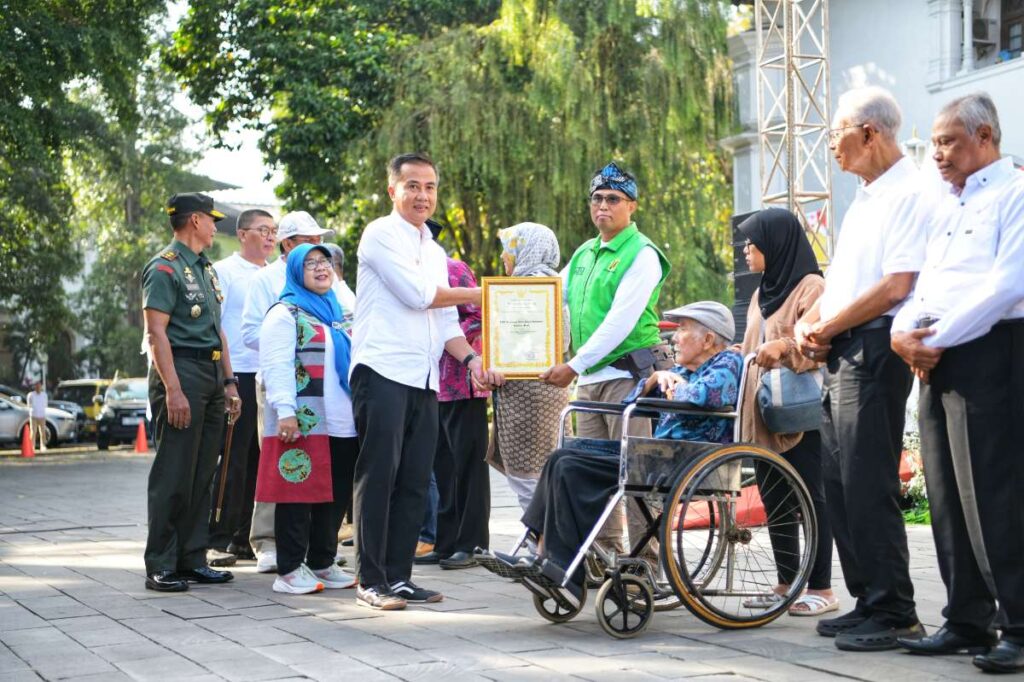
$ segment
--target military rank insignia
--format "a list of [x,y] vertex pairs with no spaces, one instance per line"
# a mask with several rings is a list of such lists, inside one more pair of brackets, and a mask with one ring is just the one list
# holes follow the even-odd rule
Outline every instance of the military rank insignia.
[[161,254],[160,253],[160,257],[166,260],[171,261],[175,261],[178,257],[178,253],[173,250],[168,250]]

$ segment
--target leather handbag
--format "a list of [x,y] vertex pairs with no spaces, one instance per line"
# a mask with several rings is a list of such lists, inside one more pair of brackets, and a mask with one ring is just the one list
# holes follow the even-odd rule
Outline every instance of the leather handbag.
[[799,433],[818,429],[821,424],[823,374],[821,370],[814,370],[798,373],[784,367],[768,370],[762,375],[756,396],[758,406],[765,424],[769,431],[780,434]]

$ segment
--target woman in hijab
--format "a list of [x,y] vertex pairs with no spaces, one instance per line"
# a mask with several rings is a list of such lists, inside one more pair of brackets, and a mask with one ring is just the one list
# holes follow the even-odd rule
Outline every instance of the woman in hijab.
[[344,328],[344,313],[332,288],[334,277],[330,250],[321,245],[302,244],[289,252],[286,263],[286,284],[278,302],[268,311],[260,331],[260,368],[265,389],[264,432],[257,482],[256,500],[276,503],[275,518],[278,576],[272,587],[275,592],[299,594],[352,587],[355,580],[335,565],[338,529],[352,494],[354,468],[358,451],[348,380],[352,344]]
[[[559,414],[569,401],[569,388],[560,388],[537,381],[511,381],[494,391],[495,442],[488,460],[504,473],[523,510],[529,505],[545,462],[558,445]],[[554,233],[546,226],[534,223],[521,223],[499,231],[498,235],[503,247],[501,256],[507,275],[517,277],[557,277],[561,251]],[[567,314],[563,314],[563,339],[567,345],[569,338]]]
[[[742,354],[757,353],[746,377],[744,404],[751,407],[742,412],[742,439],[775,450],[794,466],[809,490],[817,519],[818,541],[806,592],[790,608],[791,615],[816,616],[838,609],[839,603],[831,588],[831,572],[833,539],[825,505],[821,463],[821,440],[818,430],[801,433],[777,434],[768,430],[757,407],[756,395],[762,375],[769,369],[784,366],[798,373],[820,369],[819,365],[797,352],[793,330],[797,321],[820,297],[824,289],[824,280],[805,232],[795,215],[785,209],[765,209],[747,218],[738,228],[746,238],[744,252],[750,271],[763,273],[760,285],[751,300],[747,315],[747,326],[742,346]],[[783,531],[772,534],[771,539],[779,572],[779,582],[773,593],[744,602],[749,607],[768,607],[788,591],[797,570],[793,560],[799,557],[798,539]],[[770,491],[784,487],[758,477],[768,514],[783,521],[796,510],[782,508],[786,501],[774,499]]]

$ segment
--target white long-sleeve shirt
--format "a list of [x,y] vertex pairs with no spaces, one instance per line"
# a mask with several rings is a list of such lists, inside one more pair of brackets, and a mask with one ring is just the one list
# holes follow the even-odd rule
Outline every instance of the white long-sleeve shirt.
[[[295,319],[285,305],[274,305],[261,323],[259,346],[260,371],[267,401],[277,413],[279,419],[294,416],[297,408],[295,366],[296,338]],[[327,332],[324,359],[323,395],[326,407],[326,420],[328,435],[335,437],[352,437],[356,435],[351,400],[341,387],[335,365],[333,340],[331,334]]]
[[[662,277],[662,267],[657,252],[651,246],[645,246],[638,253],[617,287],[612,304],[604,320],[568,363],[579,376],[577,383],[581,386],[622,378],[633,378],[630,373],[609,365],[590,375],[582,374],[612,352],[633,330],[646,307],[652,293]],[[560,273],[563,280],[563,288],[568,286],[568,264]]]
[[241,320],[241,333],[245,346],[255,351],[259,351],[260,333],[263,320],[267,312],[278,300],[286,282],[285,258],[282,256],[253,276],[246,297]]
[[447,341],[463,335],[455,306],[429,309],[439,288],[448,288],[447,256],[424,225],[418,228],[404,220],[396,211],[373,221],[365,228],[358,247],[357,300],[353,334],[353,368],[360,364],[365,365],[386,378],[409,387],[439,389],[439,361]]
[[[859,186],[854,200],[844,216],[833,258],[825,276],[826,286],[820,300],[820,316],[823,321],[829,321],[887,275],[905,272],[918,272],[924,262],[927,216],[925,203],[922,199],[922,182],[919,171],[911,160],[904,157],[871,183]],[[885,314],[895,315],[903,304],[899,303]]]
[[242,337],[242,317],[248,290],[253,277],[265,267],[248,261],[237,252],[213,264],[224,296],[221,306],[221,328],[228,343],[232,368],[235,372],[254,373],[258,370],[259,362],[258,353],[245,344]]
[[940,319],[933,327],[935,334],[924,339],[926,345],[938,348],[957,346],[985,335],[999,320],[1024,318],[1024,173],[1015,169],[1009,157],[988,165],[968,177],[959,197],[949,189],[933,213],[925,263],[920,273],[913,295],[894,321],[893,331],[911,330],[920,317],[931,317]]

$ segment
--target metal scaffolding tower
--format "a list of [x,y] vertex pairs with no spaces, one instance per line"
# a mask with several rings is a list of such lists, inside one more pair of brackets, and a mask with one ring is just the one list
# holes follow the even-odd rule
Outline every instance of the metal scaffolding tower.
[[833,252],[834,238],[831,193],[831,155],[828,148],[828,130],[830,122],[828,0],[755,0],[754,21],[756,29],[757,97],[760,152],[761,201],[765,207],[777,206],[789,209],[799,217],[822,264],[827,265]]

